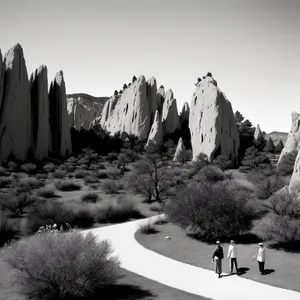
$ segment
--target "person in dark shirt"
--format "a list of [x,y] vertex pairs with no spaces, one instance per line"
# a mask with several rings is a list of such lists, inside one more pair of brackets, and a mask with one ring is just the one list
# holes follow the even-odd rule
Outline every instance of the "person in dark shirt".
[[215,262],[215,271],[218,275],[218,278],[221,278],[222,270],[222,259],[224,258],[223,249],[221,246],[220,240],[216,242],[217,245],[213,253],[212,258],[212,262]]

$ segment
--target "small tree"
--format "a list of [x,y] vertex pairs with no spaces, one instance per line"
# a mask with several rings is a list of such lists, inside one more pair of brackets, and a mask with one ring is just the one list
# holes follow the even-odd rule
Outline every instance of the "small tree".
[[244,160],[243,158],[242,165],[245,166],[246,166],[252,169],[258,169],[267,165],[270,165],[270,161],[268,157],[264,154],[260,152],[253,146],[246,150]]
[[128,87],[126,83],[123,85],[123,90],[127,89]]
[[118,95],[118,91],[116,89],[114,92],[114,96],[117,96]]
[[119,92],[120,96],[121,95],[123,91],[121,89]]
[[212,73],[210,72],[208,72],[206,76],[212,77]]
[[282,151],[284,147],[284,145],[282,141],[281,139],[275,147],[275,152],[274,150],[275,154],[280,154]]
[[87,158],[88,162],[87,160],[87,169],[89,169],[92,163],[96,161],[98,157],[98,154],[94,151],[96,150],[91,149],[91,147],[85,147],[87,148],[83,148],[82,150],[85,154]]
[[132,81],[133,84],[137,79],[137,77],[135,76],[133,76]]
[[234,117],[235,115],[235,119],[237,124],[241,124],[243,122],[244,118],[242,114],[238,111],[236,111]]
[[273,153],[275,152],[275,147],[272,139],[270,138],[272,137],[269,137],[265,146],[263,149],[264,152]]

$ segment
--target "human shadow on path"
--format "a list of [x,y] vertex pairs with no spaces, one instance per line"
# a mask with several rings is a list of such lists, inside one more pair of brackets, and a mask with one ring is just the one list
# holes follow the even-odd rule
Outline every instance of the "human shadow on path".
[[242,268],[238,268],[238,275],[243,275],[247,273],[247,271],[251,270],[250,269],[246,267],[240,267]]
[[273,269],[265,269],[264,271],[264,275],[268,275],[275,272],[275,270]]

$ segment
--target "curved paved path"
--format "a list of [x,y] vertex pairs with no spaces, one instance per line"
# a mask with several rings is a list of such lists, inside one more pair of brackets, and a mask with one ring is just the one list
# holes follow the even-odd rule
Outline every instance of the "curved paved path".
[[[218,279],[216,274],[212,271],[186,264],[166,257],[145,248],[136,241],[134,236],[139,224],[148,219],[144,219],[105,227],[87,230],[82,233],[91,232],[97,236],[101,240],[106,239],[112,242],[114,251],[113,255],[118,255],[122,268],[126,269],[132,272],[166,285],[193,294],[202,296],[216,300],[261,300],[300,300],[300,293],[271,286],[236,276],[229,276]],[[153,221],[156,217],[151,218]]]

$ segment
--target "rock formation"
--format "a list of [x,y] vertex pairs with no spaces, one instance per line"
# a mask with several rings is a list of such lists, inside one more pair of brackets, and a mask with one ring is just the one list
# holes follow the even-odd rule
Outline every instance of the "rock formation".
[[267,141],[270,136],[273,141],[275,146],[277,146],[280,140],[282,141],[283,145],[285,145],[287,140],[288,134],[287,132],[281,132],[273,131],[273,132],[266,134],[265,138]]
[[163,104],[166,96],[164,87],[162,86],[161,85],[159,89],[158,89],[156,93],[157,97],[157,104],[158,110],[161,116],[162,112]]
[[30,82],[31,105],[32,113],[32,142],[34,157],[39,160],[43,159],[48,156],[49,142],[49,106],[48,91],[48,87],[47,66],[41,66],[40,68],[35,70],[35,72],[31,75]]
[[170,89],[166,92],[166,96],[163,104],[162,113],[162,120],[163,136],[174,133],[176,129],[180,129],[180,121],[178,113],[176,99],[174,99],[174,95],[172,90]]
[[182,155],[184,155],[185,149],[184,142],[183,144],[183,140],[181,137],[178,142],[178,144],[175,152],[173,161],[181,161],[182,159]]
[[149,103],[150,107],[150,124],[152,124],[154,119],[154,117],[158,108],[158,102],[156,92],[157,94],[157,88],[156,79],[153,77],[151,77],[151,78],[147,80],[147,102]]
[[254,133],[254,139],[257,140],[264,140],[264,136],[260,128],[259,124],[258,123]]
[[149,134],[148,139],[146,146],[147,148],[152,142],[154,145],[158,145],[161,144],[163,140],[163,136],[162,127],[161,118],[159,114],[158,109],[155,114],[154,120]]
[[298,194],[300,193],[300,152],[299,150],[297,156],[295,160],[293,173],[291,178],[289,186],[289,190],[290,192],[294,192]]
[[56,74],[54,81],[50,84],[49,99],[49,112],[50,116],[49,118],[51,138],[51,144],[50,149],[53,153],[61,156],[65,156],[72,153],[72,147],[68,119],[67,104],[66,91],[64,79],[62,70]]
[[151,109],[152,105],[147,100],[147,86],[145,78],[142,74],[131,86],[124,90],[121,96],[111,98],[105,103],[100,121],[100,125],[112,134],[116,133],[118,131],[122,132],[125,131],[129,134],[133,134],[142,139],[147,139],[150,128]]
[[298,152],[298,147],[300,139],[300,114],[299,114],[296,112],[292,112],[292,124],[291,129],[288,135],[285,146],[280,155],[280,157],[278,161],[278,165],[281,162],[284,156],[296,151]]
[[216,86],[216,82],[212,77],[208,76],[196,85],[191,101],[189,121],[189,126],[191,134],[191,140],[193,152],[193,159],[196,159],[200,153],[206,154],[210,160],[219,155],[223,155],[236,162],[238,154],[239,142],[239,136],[231,104],[226,98],[222,91]]
[[189,119],[190,110],[189,106],[187,102],[185,102],[182,108],[180,116],[180,123],[182,127],[187,121],[188,123]]
[[2,54],[0,49],[0,108],[1,108],[3,92],[4,76],[4,71],[5,71],[3,59]]
[[30,90],[27,71],[22,48],[18,43],[5,54],[4,69],[5,67],[4,79],[5,85],[3,89],[3,94],[0,111],[0,159],[6,161],[11,156],[22,161],[27,157],[31,143],[31,131],[32,127],[31,116]]
[[69,121],[69,127],[75,127],[76,130],[80,130],[81,126],[82,128],[87,129],[92,121],[96,118],[100,116],[105,102],[110,98],[106,97],[95,97],[85,94],[72,94],[67,96],[67,106]]

